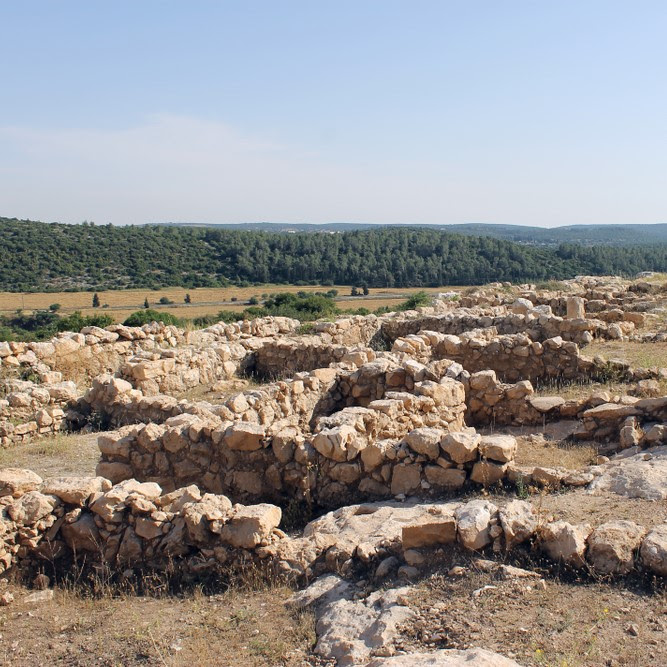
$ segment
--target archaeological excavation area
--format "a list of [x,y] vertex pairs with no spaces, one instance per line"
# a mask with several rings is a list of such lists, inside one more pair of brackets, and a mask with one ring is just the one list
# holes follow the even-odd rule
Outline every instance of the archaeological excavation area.
[[[255,664],[392,666],[413,665],[667,665],[665,576],[667,572],[667,291],[660,282],[582,276],[550,290],[498,284],[446,294],[419,310],[344,318],[303,326],[298,320],[270,317],[190,331],[163,325],[91,327],[36,343],[0,342],[0,568],[3,580],[0,597],[5,623],[35,634],[34,613],[59,614],[54,596],[89,594],[113,607],[120,591],[152,606],[150,581],[160,581],[172,607],[195,586],[203,597],[242,583],[248,598],[290,615],[256,627],[231,659],[194,653],[190,640],[149,641],[145,660],[133,655],[112,655],[109,664]],[[78,639],[67,623],[50,638],[52,657],[0,638],[0,657],[15,664],[94,664],[66,652]],[[261,641],[271,624],[296,624],[296,617],[310,619],[312,630],[292,653],[274,654]],[[93,442],[94,453],[76,474],[57,473],[47,443]],[[217,630],[243,632],[247,616]],[[33,464],[20,464],[26,451],[37,451]]]

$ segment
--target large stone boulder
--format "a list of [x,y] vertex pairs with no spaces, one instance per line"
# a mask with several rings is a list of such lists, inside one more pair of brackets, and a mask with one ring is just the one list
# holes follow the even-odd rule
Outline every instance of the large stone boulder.
[[230,545],[236,547],[250,549],[254,548],[267,539],[273,530],[277,528],[280,523],[282,515],[280,508],[269,504],[260,504],[249,506],[235,506],[235,512],[230,521],[223,526],[221,533],[221,538]]
[[465,548],[473,550],[479,550],[489,545],[492,541],[489,531],[492,519],[496,516],[497,508],[493,503],[483,500],[473,500],[461,506],[456,510],[455,515],[457,523],[459,541]]
[[112,485],[110,481],[102,477],[61,477],[46,479],[40,488],[43,493],[56,496],[65,503],[81,506],[85,505],[93,494],[108,491]]
[[504,533],[506,549],[509,551],[515,546],[531,538],[535,533],[537,529],[537,516],[531,504],[525,501],[519,500],[513,500],[506,504],[499,512],[500,522]]
[[627,520],[618,520],[605,523],[594,530],[588,538],[588,560],[596,571],[605,574],[626,574],[632,570],[634,565],[634,557],[646,532],[645,528]]
[[482,437],[474,431],[467,432],[462,430],[461,432],[453,432],[449,433],[442,438],[441,445],[442,450],[449,456],[452,461],[458,464],[476,460],[478,455],[478,447]]
[[431,459],[437,459],[440,453],[440,443],[442,436],[441,431],[435,428],[427,427],[422,427],[409,432],[404,439],[407,445],[414,451]]
[[513,461],[515,457],[517,449],[517,441],[515,437],[510,435],[486,435],[481,437],[479,445],[479,451],[482,456],[488,459],[502,463]]
[[31,525],[51,513],[59,501],[55,496],[45,495],[37,491],[30,491],[16,500],[7,508],[7,512],[10,518],[19,525]]
[[0,497],[9,496],[18,497],[27,492],[37,490],[42,483],[42,478],[31,470],[16,468],[5,468],[0,470]]
[[540,536],[542,548],[552,560],[561,561],[580,568],[585,562],[586,540],[591,531],[591,527],[587,524],[581,525],[573,525],[562,520],[547,524],[542,528]]
[[641,561],[644,566],[653,572],[663,576],[667,576],[667,524],[662,524],[652,529],[646,536],[642,542],[640,550]]

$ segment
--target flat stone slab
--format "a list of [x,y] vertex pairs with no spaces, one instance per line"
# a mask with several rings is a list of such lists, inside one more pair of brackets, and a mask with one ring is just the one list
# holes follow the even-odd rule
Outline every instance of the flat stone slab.
[[542,413],[547,413],[564,404],[566,400],[561,397],[555,396],[550,396],[546,397],[533,397],[527,400],[535,409]]
[[609,492],[622,496],[652,500],[667,500],[667,445],[640,452],[632,456],[612,460],[591,470],[596,476],[588,487],[588,492],[594,494],[602,492]]

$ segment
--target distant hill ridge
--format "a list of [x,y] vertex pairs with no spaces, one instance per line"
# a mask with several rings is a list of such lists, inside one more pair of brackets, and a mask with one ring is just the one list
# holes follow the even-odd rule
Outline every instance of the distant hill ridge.
[[289,230],[295,233],[270,232],[239,228],[162,225],[123,226],[83,224],[71,225],[0,218],[0,291],[32,291],[93,290],[179,286],[191,288],[269,283],[405,287],[482,284],[494,281],[531,282],[570,278],[578,274],[603,274],[632,275],[644,270],[667,271],[667,244],[614,246],[565,243],[556,246],[512,242],[486,236],[468,236],[433,227],[382,226],[364,230],[318,233]]
[[656,243],[667,243],[667,223],[646,224],[570,225],[551,228],[505,224],[475,223],[468,223],[444,225],[435,225],[416,223],[393,225],[362,223],[325,223],[321,224],[258,222],[254,223],[160,223],[169,226],[196,227],[205,227],[254,231],[308,233],[340,232],[376,229],[390,227],[405,227],[429,229],[468,236],[483,236],[533,245],[558,245],[562,243],[578,243],[584,245],[638,245]]

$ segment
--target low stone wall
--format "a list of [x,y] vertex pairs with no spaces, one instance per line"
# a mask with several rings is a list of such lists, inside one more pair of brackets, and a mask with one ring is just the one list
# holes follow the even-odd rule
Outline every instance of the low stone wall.
[[431,331],[424,331],[396,340],[392,349],[394,353],[426,363],[432,360],[449,359],[461,364],[464,369],[472,373],[484,370],[492,370],[504,380],[510,382],[522,380],[538,381],[542,383],[606,381],[612,378],[618,381],[637,382],[641,380],[662,378],[661,369],[632,368],[630,364],[617,360],[606,360],[600,357],[593,358],[583,355],[576,343],[565,341],[559,336],[545,340],[541,343],[533,340],[525,334],[501,335],[493,328],[470,331],[460,336],[447,335]]
[[[458,335],[476,329],[495,327],[498,334],[505,335],[524,333],[533,341],[542,342],[550,338],[559,337],[563,340],[586,344],[597,338],[617,338],[616,333],[610,334],[608,324],[599,320],[582,318],[569,319],[552,315],[532,312],[520,313],[509,312],[505,306],[497,308],[482,309],[476,308],[467,309],[460,308],[453,312],[444,314],[427,316],[414,313],[412,317],[407,313],[394,317],[383,317],[381,328],[383,338],[391,344],[397,339],[426,330],[449,335]],[[633,322],[626,322],[623,329],[624,335],[629,335],[634,329]]]
[[231,379],[241,371],[248,356],[246,348],[240,343],[215,343],[210,347],[200,350],[192,346],[172,349],[161,349],[154,352],[142,352],[132,357],[120,367],[119,374],[145,395],[155,395],[161,393],[179,393],[201,385],[212,384],[220,380]]
[[267,378],[271,379],[289,377],[299,372],[309,371],[339,363],[359,365],[375,359],[376,353],[368,347],[350,346],[327,342],[325,337],[309,335],[305,336],[268,340],[257,346],[247,365],[247,371],[260,378]]
[[[351,498],[387,495],[410,491],[427,479],[423,464],[432,460],[435,467],[455,467],[437,452],[442,434],[463,429],[464,395],[463,385],[446,377],[438,383],[429,380],[412,383],[412,393],[387,391],[380,400],[369,400],[367,406],[354,405],[337,409],[345,403],[351,375],[336,369],[321,369],[288,382],[277,383],[267,390],[239,394],[214,411],[184,412],[159,424],[128,426],[112,436],[100,436],[102,459],[97,472],[115,481],[130,477],[158,481],[165,488],[197,482],[207,491],[228,493],[238,499],[274,498],[282,502],[296,497],[324,505],[339,504]],[[430,434],[429,456],[425,458],[414,447],[419,435],[408,435],[425,426]],[[142,406],[143,399],[127,386],[116,402]],[[117,391],[118,380],[111,379],[96,392]],[[457,472],[457,482],[465,482],[466,472]],[[400,481],[405,472],[410,482]],[[385,374],[396,370],[388,367]]]
[[0,573],[12,567],[54,567],[74,556],[92,563],[104,563],[112,569],[139,568],[163,568],[176,562],[188,573],[201,573],[210,568],[237,561],[256,560],[258,551],[286,538],[278,528],[281,518],[281,508],[266,504],[248,506],[234,504],[224,495],[202,494],[195,485],[165,494],[157,484],[128,480],[114,486],[105,478],[52,478],[44,481],[32,471],[4,468],[0,473]]
[[[203,493],[194,485],[166,493],[156,483],[127,480],[115,485],[105,478],[55,478],[44,480],[29,470],[0,469],[0,573],[12,568],[25,571],[43,570],[62,573],[74,559],[90,566],[103,565],[109,574],[135,569],[172,567],[175,571],[195,577],[228,565],[264,564],[267,570],[301,581],[328,572],[350,572],[356,565],[372,572],[377,581],[405,563],[410,567],[428,562],[426,552],[458,544],[468,550],[501,554],[530,549],[574,568],[589,568],[600,575],[623,576],[634,570],[655,576],[667,576],[667,523],[649,529],[628,520],[614,520],[595,527],[548,520],[529,502],[514,499],[499,507],[488,500],[425,504],[376,503],[347,507],[325,515],[307,525],[301,537],[290,538],[280,529],[281,509],[271,504],[235,505],[224,495]],[[529,572],[491,561],[478,561],[478,567],[496,569],[504,576],[537,576]]]
[[[585,568],[599,575],[624,576],[634,570],[652,576],[667,576],[667,523],[648,530],[639,524],[625,520],[610,521],[596,527],[551,520],[528,501],[511,500],[500,507],[488,500],[480,499],[466,502],[440,502],[429,504],[372,503],[347,507],[325,515],[307,525],[301,537],[281,541],[262,549],[262,554],[276,562],[280,571],[297,578],[318,576],[328,572],[349,573],[359,568],[377,581],[395,572],[414,579],[420,567],[430,568],[432,551],[452,548],[456,545],[478,552],[491,552],[504,558],[514,552],[539,555],[573,568]],[[477,564],[482,569],[490,568],[503,577],[531,577],[540,578],[538,574],[498,562],[480,559]]]
[[[124,363],[136,354],[189,345],[198,348],[220,343],[230,344],[245,341],[252,348],[255,338],[279,336],[295,332],[300,325],[299,321],[281,317],[268,317],[231,324],[220,323],[203,330],[189,331],[157,322],[138,327],[128,327],[117,324],[103,329],[96,327],[86,327],[80,333],[64,332],[45,342],[0,342],[0,369],[29,369],[40,377],[43,382],[60,381],[64,375],[70,380],[85,382],[102,373],[117,373]],[[62,373],[61,377],[52,374]]]
[[64,426],[65,411],[76,401],[79,392],[73,382],[64,382],[39,385],[29,381],[5,380],[0,386],[0,408],[0,446],[5,447],[18,443],[27,441],[35,437],[52,434],[61,430]]

